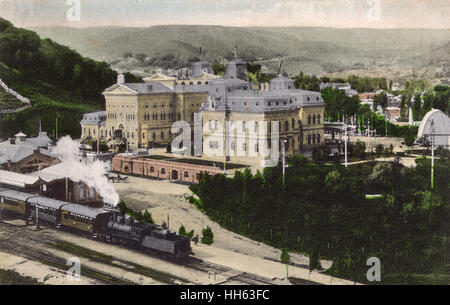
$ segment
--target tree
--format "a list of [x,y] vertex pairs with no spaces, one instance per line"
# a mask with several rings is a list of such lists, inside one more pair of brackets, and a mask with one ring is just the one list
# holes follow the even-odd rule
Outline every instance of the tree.
[[209,245],[213,244],[214,240],[214,235],[210,227],[208,225],[207,228],[202,230],[202,234],[201,243],[208,245]]
[[378,157],[379,157],[383,154],[384,150],[384,146],[382,144],[378,144],[376,147],[375,151],[377,156]]
[[182,236],[188,237],[188,238],[192,239],[194,235],[194,230],[192,230],[189,232],[188,233],[183,225],[181,225],[179,229],[179,230],[178,234]]

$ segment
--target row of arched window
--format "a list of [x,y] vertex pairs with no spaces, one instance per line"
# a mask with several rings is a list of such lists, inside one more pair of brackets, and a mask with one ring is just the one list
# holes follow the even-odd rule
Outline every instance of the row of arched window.
[[308,124],[316,124],[316,120],[318,125],[319,124],[321,123],[321,115],[319,114],[318,113],[317,118],[315,114],[313,116],[309,115],[308,118]]
[[320,134],[315,134],[311,135],[308,135],[308,143],[309,145],[314,144],[320,144],[321,138]]

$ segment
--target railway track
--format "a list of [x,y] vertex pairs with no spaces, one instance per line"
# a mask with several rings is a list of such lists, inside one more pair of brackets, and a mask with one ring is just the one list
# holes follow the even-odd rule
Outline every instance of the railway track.
[[[6,252],[55,267],[65,270],[67,268],[66,261],[53,255],[50,251],[44,249],[45,247],[57,241],[57,238],[46,233],[47,228],[40,231],[35,231],[31,230],[27,227],[9,224],[0,220],[0,236],[1,249]],[[194,257],[189,257],[184,261],[181,262],[168,259],[163,255],[154,254],[150,256],[191,269],[203,272],[208,275],[211,272],[217,275],[226,273],[231,275],[223,283],[230,282],[246,285],[273,285],[274,283],[271,279],[265,278],[252,274],[244,273],[222,265],[210,263]],[[117,284],[120,280],[98,270],[91,270],[92,275],[101,275],[100,278],[107,278],[107,281],[103,280],[106,284]],[[141,251],[124,247],[120,245],[116,245],[130,251],[142,253]],[[65,232],[67,235],[73,233]]]

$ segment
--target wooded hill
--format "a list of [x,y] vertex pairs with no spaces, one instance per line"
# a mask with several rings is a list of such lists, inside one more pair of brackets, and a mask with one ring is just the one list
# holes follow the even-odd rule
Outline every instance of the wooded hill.
[[[104,99],[101,93],[108,87],[115,83],[117,79],[117,73],[110,68],[105,62],[99,62],[82,56],[71,48],[56,43],[50,39],[41,39],[35,32],[14,27],[9,21],[0,18],[0,77],[8,86],[29,99],[33,106],[22,112],[2,115],[0,119],[0,138],[5,138],[14,134],[21,130],[29,135],[36,134],[39,116],[41,117],[43,130],[52,135],[56,124],[56,115],[59,114],[59,134],[69,134],[76,137],[80,136],[80,121],[84,112],[104,109]],[[128,73],[127,81],[136,82],[141,80]]]

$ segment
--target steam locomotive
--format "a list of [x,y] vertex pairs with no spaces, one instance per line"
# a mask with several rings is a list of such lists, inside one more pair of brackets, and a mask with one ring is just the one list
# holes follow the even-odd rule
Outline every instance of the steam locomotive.
[[91,208],[81,205],[52,199],[36,195],[9,190],[0,192],[0,209],[20,216],[28,221],[36,220],[37,225],[41,221],[55,225],[56,227],[91,236],[96,239],[111,243],[120,244],[149,253],[162,254],[169,258],[182,259],[188,257],[192,252],[189,238],[177,234],[163,227],[152,224],[140,223],[114,209],[101,209]]

